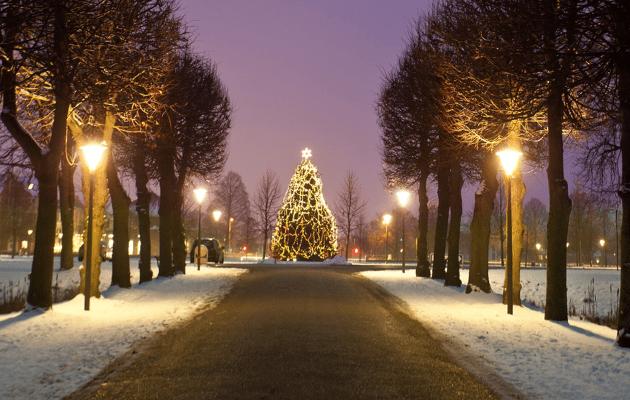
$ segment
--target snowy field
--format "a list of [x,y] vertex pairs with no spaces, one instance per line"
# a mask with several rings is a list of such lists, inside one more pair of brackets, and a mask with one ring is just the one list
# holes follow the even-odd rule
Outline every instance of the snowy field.
[[[543,310],[531,306],[515,307],[513,316],[507,315],[507,307],[503,305],[501,296],[504,270],[490,270],[490,278],[494,294],[475,293],[464,294],[465,285],[460,288],[443,287],[443,281],[415,277],[413,271],[404,275],[399,271],[377,271],[361,273],[405,301],[423,324],[446,335],[483,359],[502,376],[531,398],[550,399],[627,399],[630,395],[630,351],[614,346],[617,331],[573,318],[567,323],[545,322]],[[580,307],[583,298],[588,298],[587,287],[594,277],[600,313],[609,301],[611,284],[615,295],[619,284],[619,272],[612,270],[571,270],[567,274],[569,296]],[[541,304],[545,297],[545,270],[522,270],[523,298]],[[465,284],[468,280],[468,271],[464,269],[460,277]]]
[[[234,281],[247,270],[205,267],[199,272],[190,264],[186,275],[156,280],[138,287],[137,261],[132,261],[133,290],[108,289],[111,276],[111,263],[104,262],[101,277],[102,299],[92,299],[90,312],[83,311],[83,296],[54,305],[52,312],[0,315],[0,399],[59,399],[87,382],[115,358],[154,333],[191,316],[201,308],[214,305],[229,291]],[[439,281],[417,278],[411,269],[404,276],[400,270],[361,272],[407,303],[423,324],[446,335],[483,359],[502,376],[532,398],[549,399],[626,399],[630,390],[630,351],[614,347],[615,330],[574,319],[564,324],[544,321],[543,310],[533,307],[515,307],[513,316],[508,316],[499,294],[463,293],[464,288],[447,288]],[[588,296],[588,287],[593,278],[599,314],[606,315],[619,284],[619,272],[614,270],[593,270],[569,269],[567,278],[569,295],[578,311]],[[30,270],[31,259],[27,257],[13,259],[0,256],[0,289],[25,278]],[[523,269],[521,275],[523,285],[522,298],[538,304],[544,303],[546,271]],[[78,283],[78,268],[60,273],[55,267],[55,279],[62,288]],[[501,293],[504,271],[492,269],[489,276],[495,293]],[[469,272],[463,269],[461,279],[466,284]]]
[[[84,296],[80,295],[71,301],[55,304],[52,311],[41,313],[35,312],[0,315],[0,399],[58,399],[70,393],[93,378],[97,373],[116,358],[156,332],[190,317],[199,309],[215,305],[231,288],[238,276],[247,271],[242,269],[218,269],[203,266],[200,272],[190,263],[186,275],[180,275],[170,279],[159,279],[137,286],[138,274],[137,261],[132,261],[132,289],[108,289],[111,278],[111,263],[102,263],[101,286],[103,297],[90,301],[90,311],[84,311]],[[0,288],[8,286],[9,282],[20,281],[30,269],[30,258],[24,257],[13,260],[2,257],[0,261]],[[55,268],[55,278],[63,288],[79,281],[78,267],[70,271],[58,272]],[[157,276],[157,266],[153,265],[153,272]]]

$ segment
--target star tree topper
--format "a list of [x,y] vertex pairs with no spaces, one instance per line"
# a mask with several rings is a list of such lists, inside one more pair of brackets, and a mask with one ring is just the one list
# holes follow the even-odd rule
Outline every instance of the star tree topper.
[[305,158],[303,159],[308,160],[308,158],[312,157],[312,153],[310,149],[306,148],[302,151],[302,158]]

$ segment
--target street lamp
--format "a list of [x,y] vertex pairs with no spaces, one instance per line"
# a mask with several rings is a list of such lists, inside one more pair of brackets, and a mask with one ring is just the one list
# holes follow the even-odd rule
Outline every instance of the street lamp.
[[222,212],[218,210],[216,210],[212,212],[215,222],[215,237],[218,241],[218,220],[220,219]]
[[[540,259],[540,255],[539,252],[540,254],[541,245],[540,243],[536,243],[537,255],[537,261],[541,260]],[[542,267],[542,262],[540,262],[540,263]]]
[[228,250],[231,254],[231,230],[232,222],[235,220],[232,218],[229,219],[228,232]]
[[601,245],[604,255],[604,267],[608,266],[607,265],[607,259],[606,254],[605,241],[606,240],[602,239],[598,242],[600,242],[600,247]]
[[84,153],[86,162],[90,173],[89,194],[88,217],[87,237],[85,251],[86,255],[85,274],[85,298],[84,309],[89,312],[91,291],[91,272],[93,231],[93,195],[94,189],[95,171],[99,163],[106,146],[104,142],[100,144],[92,144],[80,147]]
[[383,216],[383,223],[385,224],[386,228],[386,232],[385,251],[385,258],[386,258],[385,262],[388,263],[388,226],[391,221],[392,217],[390,214],[386,214],[384,215]]
[[496,153],[499,157],[505,173],[508,179],[507,214],[507,294],[507,309],[508,314],[513,314],[513,286],[512,243],[512,225],[511,216],[512,212],[511,201],[511,184],[512,174],[522,153],[514,150],[504,150]]
[[198,271],[200,270],[201,252],[201,206],[207,192],[207,190],[202,188],[198,188],[194,190],[194,193],[198,202],[199,206],[198,211],[199,209],[198,216],[198,243],[196,248],[197,256],[197,263]]
[[27,254],[28,256],[31,252],[31,240],[33,232],[34,231],[29,229],[27,232],[28,234],[28,243]]
[[405,211],[404,209],[409,197],[409,192],[405,191],[398,191],[397,194],[402,210],[402,272],[405,273],[405,220],[404,215]]

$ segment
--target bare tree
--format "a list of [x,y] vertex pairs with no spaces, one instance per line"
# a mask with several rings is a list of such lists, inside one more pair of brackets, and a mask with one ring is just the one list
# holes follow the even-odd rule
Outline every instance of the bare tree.
[[538,243],[543,239],[547,223],[548,211],[544,203],[537,198],[531,198],[525,205],[523,209],[523,219],[527,235],[527,251],[530,251],[530,244],[536,245]]
[[264,175],[260,178],[258,187],[253,200],[258,219],[259,229],[263,236],[263,246],[262,259],[264,260],[266,256],[266,252],[267,242],[272,233],[273,228],[279,207],[280,200],[282,199],[282,195],[277,175],[272,170],[268,169]]
[[225,223],[225,238],[224,243],[226,247],[231,246],[232,244],[231,238],[237,236],[240,229],[244,227],[251,215],[249,196],[240,175],[233,171],[229,171],[219,182],[214,191],[214,203],[222,212],[221,220]]
[[347,174],[338,193],[337,201],[335,203],[335,208],[337,215],[338,227],[345,236],[345,245],[346,247],[345,256],[347,260],[349,256],[350,240],[351,236],[357,228],[360,220],[367,204],[367,199],[363,199],[361,187],[354,172],[350,170]]

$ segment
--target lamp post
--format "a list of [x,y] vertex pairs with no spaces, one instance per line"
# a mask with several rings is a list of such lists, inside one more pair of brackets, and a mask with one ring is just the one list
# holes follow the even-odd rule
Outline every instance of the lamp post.
[[386,258],[385,262],[388,263],[388,226],[391,221],[392,217],[390,214],[385,214],[383,217],[383,223],[385,224],[386,228],[386,232],[385,251],[385,258]]
[[232,223],[234,219],[232,218],[229,219],[228,230],[228,250],[231,254],[231,229]]
[[85,260],[85,298],[84,309],[89,312],[91,291],[91,272],[93,231],[93,195],[94,189],[95,171],[99,163],[106,146],[103,143],[98,145],[94,144],[83,146],[80,148],[84,153],[90,174],[89,192],[87,236],[85,250],[86,255]]
[[405,191],[399,191],[397,194],[401,207],[402,215],[402,272],[405,273],[405,215],[404,217],[405,210],[405,206],[408,200],[409,196],[409,192]]
[[607,259],[606,255],[605,240],[603,239],[602,238],[599,242],[601,247],[604,254],[604,267],[608,266],[607,265]]
[[218,210],[216,210],[212,212],[215,222],[215,238],[219,237],[218,236],[218,220],[220,219],[222,212]]
[[[540,257],[540,253],[541,245],[540,243],[536,243],[537,254],[536,255],[537,261],[539,261]],[[540,262],[540,263],[542,267],[542,262]]]
[[28,229],[30,230],[27,231],[28,235],[28,243],[27,254],[28,256],[31,252],[31,247],[32,239],[31,241],[33,230]]
[[496,153],[499,157],[505,173],[508,179],[507,192],[508,190],[507,203],[507,280],[507,310],[508,314],[513,314],[513,286],[512,243],[512,223],[511,216],[512,212],[511,201],[511,182],[512,174],[522,153],[514,150],[504,150]]
[[194,193],[198,202],[199,206],[198,211],[199,209],[198,216],[198,243],[196,248],[197,256],[197,263],[198,271],[200,270],[201,252],[201,206],[207,192],[207,190],[202,188],[198,188],[194,190]]

